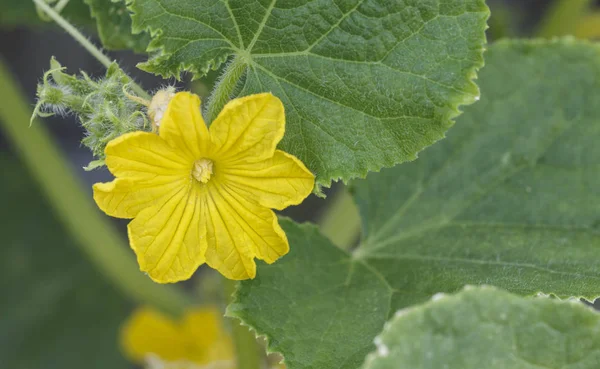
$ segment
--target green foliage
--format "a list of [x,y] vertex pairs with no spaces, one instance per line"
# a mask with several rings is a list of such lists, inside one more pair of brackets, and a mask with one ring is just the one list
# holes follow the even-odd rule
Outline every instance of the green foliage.
[[[127,132],[150,129],[150,125],[145,115],[141,112],[142,106],[139,102],[133,101],[127,96],[133,85],[131,80],[114,62],[107,70],[105,77],[98,80],[93,80],[83,72],[81,77],[66,74],[61,70],[65,69],[53,58],[49,70],[45,75],[42,82],[38,85],[37,92],[38,101],[35,108],[34,115],[46,116],[56,114],[63,116],[71,112],[77,115],[86,132],[82,144],[89,148],[97,159],[104,159],[104,148],[109,141]],[[97,162],[92,162],[90,167],[97,167]]]
[[280,148],[297,156],[317,175],[317,185],[329,186],[333,180],[363,177],[370,171],[415,159],[418,152],[441,138],[459,113],[458,106],[473,102],[479,94],[473,80],[477,69],[483,65],[484,32],[489,12],[483,0],[414,0],[395,2],[377,0],[319,1],[302,0],[282,2],[259,0],[184,0],[176,2],[161,0],[132,0],[134,32],[149,30],[154,37],[147,50],[153,52],[152,58],[141,66],[144,70],[164,76],[179,76],[182,71],[188,71],[198,78],[234,56],[246,65],[241,95],[270,91],[283,100],[286,109],[287,131]]
[[348,253],[334,246],[312,225],[298,225],[291,221],[281,219],[280,223],[284,228],[290,243],[290,253],[273,265],[259,265],[255,280],[242,281],[233,302],[228,306],[227,316],[239,318],[270,341],[269,349],[283,354],[288,368],[334,368],[345,369],[358,368],[372,348],[373,337],[378,334],[389,317],[390,307],[393,291],[383,277],[369,265],[361,261],[354,261]]
[[[151,57],[139,67],[167,78],[189,73],[196,79],[214,70],[224,69],[203,112],[209,124],[230,98],[268,91],[280,98],[286,107],[286,134],[279,148],[298,156],[316,175],[316,192],[338,180],[346,181],[401,163],[410,162],[352,182],[351,192],[360,214],[363,232],[359,245],[349,251],[336,247],[318,228],[284,219],[280,222],[290,242],[290,253],[272,265],[260,265],[255,280],[241,281],[226,312],[267,339],[269,350],[283,353],[288,369],[489,368],[599,368],[599,317],[577,300],[600,297],[600,272],[595,261],[600,241],[600,172],[600,124],[600,46],[568,38],[545,41],[501,41],[486,52],[486,66],[479,74],[482,95],[473,81],[483,64],[486,22],[490,14],[484,0],[84,0],[97,22],[100,37],[107,48],[147,51]],[[22,194],[33,192],[30,182],[7,160],[8,175],[17,179],[5,182],[6,211],[14,218],[5,224],[8,246],[3,248],[4,295],[17,297],[1,310],[0,337],[10,343],[0,348],[0,356],[15,368],[124,365],[115,348],[116,328],[128,304],[83,264],[80,269],[67,249],[43,256],[62,229],[42,213],[21,204],[45,202]],[[131,95],[132,90],[147,96],[114,62],[103,79],[68,75],[54,59],[39,86],[35,115],[76,113],[87,133],[83,143],[97,156],[87,169],[102,165],[106,143],[127,132],[150,129],[144,100]],[[577,4],[561,1],[543,24],[555,30],[571,25],[577,17],[569,16],[589,6],[590,0],[577,0]],[[137,293],[135,277],[114,278],[120,256],[111,263],[92,247],[90,252],[119,285],[143,302],[156,293]],[[252,337],[245,341],[243,334],[236,337],[239,368],[256,369],[259,361]],[[40,224],[38,233],[25,235],[25,244],[38,249],[25,253],[11,222]],[[189,304],[186,299],[163,293],[156,304],[179,313]],[[107,66],[109,61],[55,13],[53,18]],[[103,343],[72,342],[77,328],[84,325]],[[82,353],[62,360],[52,361],[54,351]],[[41,162],[26,148],[24,154],[33,169]],[[95,305],[90,293],[109,297],[108,304]],[[447,139],[417,156],[421,151],[442,138],[458,118]],[[61,305],[63,301],[83,309],[75,313]],[[54,207],[65,209],[58,196],[51,197]],[[461,117],[459,107],[477,101]],[[326,230],[350,225],[329,222]],[[29,307],[50,306],[50,313]],[[36,344],[43,348],[26,357]]]
[[90,7],[92,17],[96,20],[98,30],[98,34],[104,47],[111,50],[129,49],[138,52],[145,52],[147,46],[150,40],[150,36],[144,32],[137,34],[132,34],[131,25],[131,18],[126,7],[125,0],[84,0]]
[[522,298],[491,287],[468,288],[453,296],[438,296],[431,302],[405,310],[400,310],[385,327],[383,333],[376,338],[377,350],[367,358],[364,369],[508,369],[595,369],[600,367],[600,316],[578,301],[568,302],[545,298]]
[[0,202],[2,206],[2,220],[0,230],[3,236],[0,251],[0,294],[3,298],[0,308],[0,360],[3,368],[20,369],[42,368],[47,369],[88,369],[125,368],[126,362],[119,350],[117,338],[120,324],[128,314],[130,307],[129,299],[116,290],[90,263],[78,250],[78,246],[65,230],[35,184],[35,180],[13,156],[0,155],[3,179],[0,183]]
[[427,300],[435,293],[456,291],[466,284],[492,284],[523,295],[543,292],[561,297],[582,296],[591,300],[600,294],[597,258],[600,237],[598,211],[600,200],[599,146],[600,86],[600,48],[596,45],[568,39],[550,42],[536,41],[501,42],[493,46],[486,55],[487,64],[480,74],[481,101],[467,109],[447,139],[427,150],[418,161],[382,171],[354,184],[354,195],[362,215],[363,235],[360,246],[351,253],[336,248],[312,226],[299,226],[287,220],[283,223],[291,245],[290,254],[274,265],[260,265],[255,280],[242,282],[235,302],[229,308],[229,314],[239,318],[271,340],[271,349],[284,353],[289,368],[356,368],[371,348],[374,336],[394,311]]

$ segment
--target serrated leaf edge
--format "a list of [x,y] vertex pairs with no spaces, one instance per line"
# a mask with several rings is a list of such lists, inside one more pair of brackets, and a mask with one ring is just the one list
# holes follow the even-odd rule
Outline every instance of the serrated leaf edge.
[[[478,61],[473,67],[467,70],[463,75],[468,81],[462,95],[458,95],[453,98],[448,112],[440,120],[446,127],[446,131],[452,127],[456,122],[456,118],[460,116],[463,112],[462,108],[472,104],[480,99],[480,90],[476,83],[478,72],[485,65],[484,56],[485,51],[487,50],[485,46],[487,38],[485,32],[490,27],[487,23],[491,14],[489,7],[483,2],[481,11],[477,13],[486,13],[485,25],[482,36],[483,36],[484,42],[479,50]],[[407,160],[391,160],[378,162],[368,165],[363,168],[352,172],[336,171],[332,172],[330,179],[321,180],[317,177],[316,184],[320,187],[330,188],[333,182],[339,182],[340,180],[347,185],[351,179],[365,179],[369,172],[379,172],[383,169],[393,167],[400,164],[417,160],[420,153],[446,137],[445,131],[441,134]],[[347,178],[343,175],[348,174]]]
[[[282,358],[281,363],[285,363],[286,357],[284,353],[273,348],[272,341],[273,339],[270,335],[249,323],[243,313],[240,313],[241,310],[235,310],[235,305],[239,304],[238,295],[241,288],[241,283],[238,282],[234,291],[231,296],[232,298],[226,309],[224,316],[230,318],[234,318],[238,320],[242,326],[247,327],[250,331],[254,333],[256,339],[264,339],[266,343],[266,354],[279,354]],[[320,233],[319,227],[315,224],[309,222],[303,223],[297,223],[287,217],[279,216],[279,220],[287,220],[293,222],[296,226],[304,231],[305,230],[315,231]],[[331,244],[335,247],[338,246]]]
[[239,50],[231,47],[230,52],[224,52],[219,56],[208,62],[205,67],[199,68],[191,63],[179,63],[176,68],[175,72],[156,69],[152,67],[156,62],[168,59],[172,53],[167,52],[162,44],[161,40],[163,32],[161,28],[156,28],[149,25],[143,26],[140,25],[136,15],[136,4],[135,0],[125,0],[132,20],[132,34],[138,34],[144,32],[150,33],[151,40],[146,50],[147,53],[156,52],[156,56],[152,57],[146,61],[136,64],[138,68],[146,72],[159,75],[164,78],[174,78],[179,81],[181,80],[181,74],[185,72],[192,74],[192,80],[195,80],[205,75],[211,70],[216,70]]
[[285,363],[285,355],[280,351],[272,349],[272,337],[267,334],[268,333],[263,332],[246,321],[244,315],[238,312],[233,310],[232,306],[238,304],[238,294],[241,287],[241,283],[237,282],[235,290],[232,294],[232,301],[227,305],[226,310],[224,316],[229,318],[233,318],[237,319],[240,325],[246,327],[250,332],[254,333],[254,335],[257,340],[264,339],[266,343],[266,354],[279,354],[282,358],[281,363]]

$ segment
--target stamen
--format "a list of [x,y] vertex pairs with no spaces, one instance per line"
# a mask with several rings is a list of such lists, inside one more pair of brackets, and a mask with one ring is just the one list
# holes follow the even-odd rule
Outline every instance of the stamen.
[[210,179],[213,172],[213,162],[209,159],[205,158],[201,158],[195,162],[192,171],[192,176],[197,180],[202,183],[207,183]]

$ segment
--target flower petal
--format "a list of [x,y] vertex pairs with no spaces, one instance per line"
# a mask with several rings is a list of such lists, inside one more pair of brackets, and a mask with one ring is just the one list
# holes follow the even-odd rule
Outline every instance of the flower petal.
[[188,342],[193,342],[200,350],[196,350],[196,356],[188,358],[198,364],[207,364],[214,361],[233,360],[234,356],[233,344],[231,338],[225,329],[222,314],[219,310],[214,308],[201,308],[190,311],[186,313],[183,319],[183,324]]
[[197,95],[187,92],[179,92],[172,98],[160,123],[159,135],[173,147],[183,152],[189,160],[195,161],[208,152],[210,141],[208,129],[202,117],[200,110],[200,100]]
[[291,205],[296,205],[302,202],[312,191],[314,184],[314,175],[306,168],[302,162],[295,157],[282,151],[277,150],[272,158],[254,163],[244,163],[239,165],[223,168],[223,179],[227,185],[245,197],[256,199],[260,205],[281,210]]
[[203,191],[199,184],[192,181],[181,187],[162,204],[149,207],[140,212],[128,226],[128,231],[131,247],[136,253],[141,270],[147,272],[152,279],[159,283],[169,283],[189,279],[196,269],[205,261],[204,257],[207,247],[206,239],[205,216],[206,209]]
[[181,177],[190,175],[193,162],[185,158],[176,150],[171,147],[161,138],[155,134],[144,132],[132,132],[121,136],[109,142],[105,149],[106,159],[106,164],[111,173],[117,177],[126,178],[137,181],[144,181],[153,180],[160,176]]
[[210,246],[206,253],[206,260],[208,264],[229,279],[241,280],[255,277],[256,271],[254,256],[270,264],[289,251],[289,245],[285,234],[279,225],[275,214],[269,209],[247,200],[222,184],[216,184],[209,189],[210,199],[208,207],[211,221],[207,225],[207,234]]
[[145,208],[153,206],[158,206],[166,201],[165,197],[184,186],[187,179],[183,178],[174,180],[169,176],[156,178],[154,181],[136,182],[126,178],[119,178],[107,183],[96,183],[93,187],[93,196],[99,208],[107,214],[114,217],[121,218],[134,218],[139,212]]
[[214,269],[218,270],[222,275],[229,279],[240,280],[254,278],[256,271],[256,267],[252,250],[249,239],[238,223],[230,221],[229,214],[224,212],[217,196],[216,202],[214,196],[210,196],[209,202],[207,200],[208,220],[206,225],[207,235],[207,241],[209,245],[205,255],[207,264]]
[[283,105],[279,99],[269,93],[262,93],[232,100],[226,105],[210,127],[210,133],[212,141],[215,146],[214,151],[214,159],[242,160],[253,162],[264,160],[272,156],[278,143],[282,139],[285,129],[285,117]]
[[148,354],[154,354],[164,360],[171,361],[184,359],[187,357],[185,336],[181,334],[179,324],[158,311],[151,308],[146,307],[136,310],[123,327],[121,333],[121,345],[128,358],[137,363],[141,363],[146,358]]

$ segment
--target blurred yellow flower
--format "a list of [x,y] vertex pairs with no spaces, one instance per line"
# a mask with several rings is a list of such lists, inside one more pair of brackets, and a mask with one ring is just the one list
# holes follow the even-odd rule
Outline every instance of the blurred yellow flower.
[[270,264],[289,251],[287,238],[271,208],[280,210],[290,205],[298,204],[311,193],[315,178],[300,160],[275,148],[284,135],[285,125],[284,109],[280,100],[268,93],[253,95],[230,101],[208,129],[200,113],[200,101],[197,96],[186,92],[179,92],[171,99],[160,122],[159,134],[144,132],[128,133],[113,140],[106,147],[106,166],[117,178],[111,182],[94,184],[94,198],[99,207],[110,216],[135,219],[127,225],[130,243],[137,256],[140,267],[156,282],[167,283],[188,279],[201,264],[206,263],[229,279],[241,280],[255,277],[256,271],[255,257]]
[[121,329],[121,343],[123,350],[128,358],[137,364],[146,363],[147,367],[156,368],[183,369],[208,368],[235,368],[234,350],[231,338],[224,328],[219,311],[214,308],[200,308],[187,312],[180,321],[176,321],[149,307],[137,309]]

